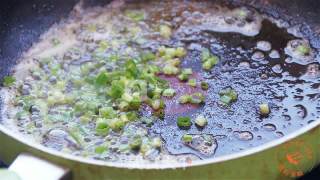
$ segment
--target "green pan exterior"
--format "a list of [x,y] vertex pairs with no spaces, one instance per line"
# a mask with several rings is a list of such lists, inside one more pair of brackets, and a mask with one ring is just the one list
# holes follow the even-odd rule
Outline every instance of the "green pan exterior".
[[320,162],[320,123],[311,127],[307,127],[289,137],[286,136],[275,141],[257,148],[250,151],[237,154],[233,157],[227,156],[220,158],[218,161],[214,159],[210,160],[206,160],[200,164],[192,164],[185,167],[167,168],[163,166],[155,167],[151,168],[143,165],[128,168],[128,165],[124,164],[115,166],[111,163],[100,162],[93,160],[84,161],[83,158],[60,154],[51,150],[45,148],[39,149],[40,145],[28,145],[20,139],[11,134],[0,125],[0,158],[10,164],[21,152],[27,152],[39,157],[46,159],[53,163],[70,168],[72,171],[74,180],[154,180],[202,180],[225,179],[288,179],[297,177],[306,173]]

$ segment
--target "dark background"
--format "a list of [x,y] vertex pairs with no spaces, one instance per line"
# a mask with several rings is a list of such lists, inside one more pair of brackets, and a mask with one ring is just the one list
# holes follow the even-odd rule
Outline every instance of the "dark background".
[[[72,8],[78,0],[1,0],[0,3],[0,78],[9,73],[10,68],[21,54],[24,51],[30,47],[32,43],[36,41],[41,33],[45,32],[51,25],[57,22],[62,18],[67,16]],[[305,22],[314,26],[307,30],[311,32],[320,33],[320,0],[247,0],[246,3],[265,9],[274,8],[275,10],[269,11],[275,14],[273,16],[279,16],[281,10],[285,10],[288,17],[301,18],[305,17],[304,23]],[[315,179],[320,179],[320,166],[300,179],[306,180]],[[85,2],[86,6],[107,3],[110,0],[86,0]],[[320,43],[316,42],[312,42],[314,47],[320,48]],[[6,167],[1,161],[0,159],[0,167]],[[233,0],[236,1],[245,2],[242,0]]]

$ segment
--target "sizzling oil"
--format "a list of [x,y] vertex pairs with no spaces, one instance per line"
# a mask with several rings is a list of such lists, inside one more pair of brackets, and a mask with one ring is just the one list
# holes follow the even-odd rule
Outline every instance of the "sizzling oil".
[[[184,162],[190,155],[193,159],[202,158],[211,158],[236,152],[260,145],[286,135],[318,119],[320,114],[319,91],[319,66],[317,58],[312,63],[304,64],[293,62],[291,57],[284,52],[289,41],[299,39],[288,33],[286,29],[280,28],[270,21],[262,17],[259,13],[249,8],[243,8],[251,14],[249,19],[244,20],[249,24],[229,17],[238,11],[231,11],[227,8],[213,3],[201,1],[157,1],[141,4],[128,4],[127,7],[115,0],[111,6],[116,9],[144,9],[149,15],[145,22],[147,26],[144,33],[149,38],[147,42],[140,44],[142,49],[150,49],[155,51],[159,45],[174,46],[183,46],[188,49],[188,53],[183,62],[182,67],[192,67],[199,77],[206,80],[210,84],[205,105],[197,108],[183,106],[173,102],[169,102],[175,111],[168,109],[164,121],[155,121],[151,128],[142,128],[151,136],[161,136],[164,144],[161,158],[155,160],[164,162],[173,159],[180,161],[179,156],[170,156],[172,155],[191,154],[186,156],[181,156]],[[104,8],[89,10],[81,9],[79,15],[71,18],[75,32],[70,35],[68,41],[71,45],[75,41],[85,41],[91,38],[88,34],[81,32],[79,24],[86,23],[86,18],[92,20],[102,14],[108,14],[108,8]],[[176,125],[176,116],[189,115],[194,118],[199,114],[204,114],[208,119],[208,124],[203,130],[193,126],[188,130],[181,130]],[[212,149],[205,151],[197,151],[197,145],[187,146],[181,142],[182,134],[194,134],[201,144],[200,134],[206,134],[214,139]],[[203,71],[201,67],[201,51],[204,47],[209,48],[212,52],[220,57],[220,63],[209,73]],[[239,93],[238,101],[228,107],[221,106],[219,102],[219,91],[227,87],[231,87]],[[144,157],[120,155],[115,153],[107,156],[99,155],[89,155],[89,157],[109,161],[132,161],[148,159]],[[173,31],[171,39],[159,38],[158,32],[154,32],[159,24],[171,24]],[[259,104],[266,102],[270,104],[271,114],[267,117],[260,117],[257,108]],[[29,58],[42,54],[49,55],[49,51],[42,52],[41,44],[35,47],[25,56]],[[97,137],[88,135],[88,140],[100,145],[104,139]],[[113,24],[116,29],[131,28],[119,21]],[[77,155],[84,155],[89,148],[82,150],[75,150],[68,152]],[[43,144],[52,148],[52,144],[41,140],[43,134],[39,133],[40,140]],[[108,136],[106,140],[115,141],[116,133]],[[48,35],[47,40],[60,33],[55,32]],[[262,47],[258,48],[256,43],[266,41]],[[17,72],[17,77],[25,75],[23,73]],[[21,132],[26,133],[24,128],[19,127]],[[272,45],[270,50],[268,47],[268,43]],[[23,58],[22,63],[27,63]],[[319,51],[312,49],[315,53]],[[53,51],[52,55],[58,53]],[[81,20],[81,16],[86,16]],[[136,46],[133,42],[131,46]],[[61,47],[60,52],[65,47]]]

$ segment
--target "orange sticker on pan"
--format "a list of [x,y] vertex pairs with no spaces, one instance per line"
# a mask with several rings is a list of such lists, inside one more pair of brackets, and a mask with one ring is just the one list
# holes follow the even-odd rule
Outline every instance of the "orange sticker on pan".
[[278,168],[281,174],[287,177],[291,177],[294,178],[303,176],[305,171],[306,171],[310,164],[314,165],[314,154],[312,148],[308,145],[302,141],[290,141],[282,146],[278,155],[279,163],[280,161]]

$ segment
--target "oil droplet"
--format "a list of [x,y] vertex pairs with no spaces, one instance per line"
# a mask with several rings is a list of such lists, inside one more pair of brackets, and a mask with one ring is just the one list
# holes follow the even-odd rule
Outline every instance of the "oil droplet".
[[276,135],[279,137],[283,137],[284,135],[282,132],[278,131],[277,130]]
[[272,47],[271,48],[271,43],[267,41],[258,41],[256,47],[258,49],[262,51],[270,51]]
[[263,125],[263,129],[267,131],[275,131],[276,130],[276,126],[273,124],[269,124],[271,123]]
[[269,57],[273,59],[276,59],[280,58],[280,55],[278,51],[277,50],[273,50],[269,53]]
[[283,115],[283,116],[286,121],[290,121],[291,119],[292,118],[288,115]]
[[314,122],[316,120],[309,120],[308,123],[309,124]]
[[280,64],[277,64],[273,66],[272,69],[273,72],[279,74],[283,72],[283,70]]
[[304,106],[299,104],[300,105],[297,105],[293,106],[297,108],[297,113],[298,117],[303,118],[305,118],[307,115],[307,110]]
[[252,55],[252,59],[255,60],[260,60],[264,59],[264,54],[262,52],[258,51],[256,52]]
[[238,140],[247,141],[252,140],[253,138],[253,134],[251,132],[247,131],[236,131],[235,130],[234,135]]
[[248,120],[243,120],[243,124],[248,124],[252,122]]
[[246,61],[243,61],[239,63],[238,67],[245,68],[250,68],[250,63]]

